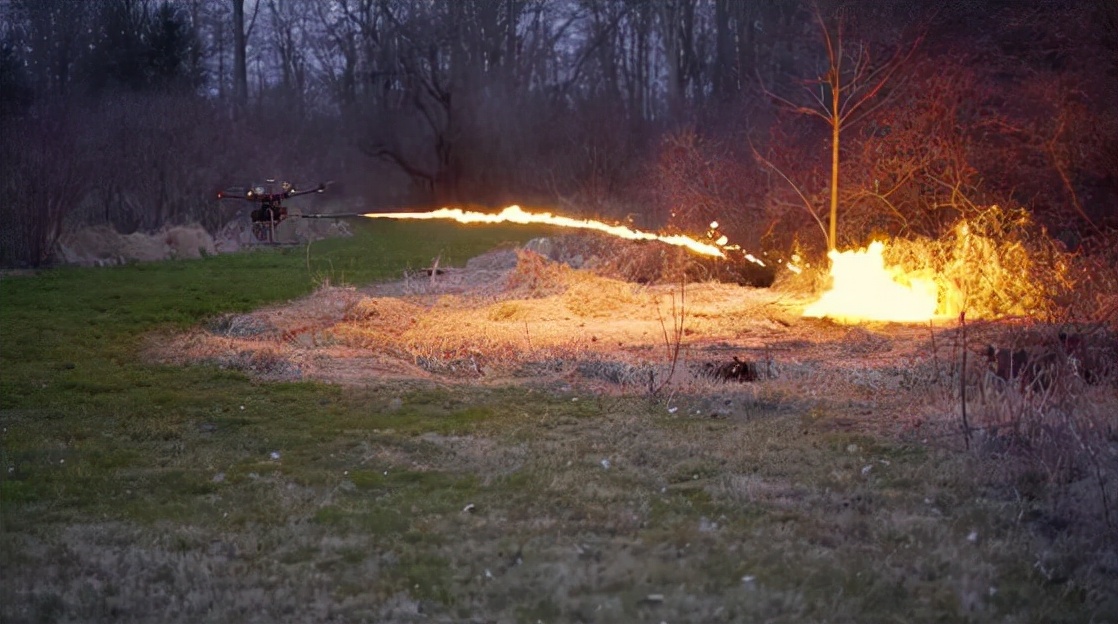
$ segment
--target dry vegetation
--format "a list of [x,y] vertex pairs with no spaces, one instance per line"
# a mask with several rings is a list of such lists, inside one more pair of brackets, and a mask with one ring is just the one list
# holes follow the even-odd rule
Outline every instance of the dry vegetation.
[[[143,374],[108,387],[97,374],[77,387],[83,395],[134,393],[141,408],[119,414],[84,406],[64,422],[22,407],[5,413],[8,474],[2,483],[13,506],[0,539],[0,616],[6,621],[143,621],[614,622],[1113,621],[1118,613],[1115,492],[1117,391],[1113,318],[1095,317],[1095,325],[1011,319],[847,326],[798,316],[807,297],[789,288],[756,289],[709,282],[638,283],[619,277],[617,266],[674,274],[655,265],[653,246],[614,246],[614,257],[589,254],[586,240],[541,241],[476,257],[463,268],[412,271],[395,281],[358,288],[327,285],[285,305],[214,318],[194,330],[149,338],[147,358],[177,364],[204,362],[249,373],[255,383],[211,367],[143,366]],[[750,365],[741,383],[719,378],[734,357]],[[999,353],[1027,355],[1013,372],[1004,372]],[[53,428],[49,445],[18,444]],[[166,387],[182,377],[186,393]]]
[[[897,244],[901,258],[942,268],[940,275],[966,296],[967,309],[1004,320],[941,321],[922,326],[883,324],[847,326],[798,318],[809,295],[793,288],[755,289],[719,283],[638,284],[618,278],[625,275],[666,274],[645,245],[625,245],[604,256],[587,255],[596,247],[581,237],[535,241],[523,249],[501,249],[471,260],[465,268],[412,272],[399,281],[364,288],[324,287],[308,298],[284,306],[222,319],[212,327],[160,340],[157,357],[177,361],[212,361],[270,379],[304,378],[359,386],[400,379],[494,387],[510,384],[552,389],[577,389],[607,396],[645,396],[671,404],[682,397],[701,397],[706,406],[726,391],[724,368],[736,360],[747,363],[756,382],[744,387],[757,400],[799,405],[814,415],[842,411],[841,426],[948,448],[975,448],[1002,477],[999,482],[1019,498],[1037,495],[1089,526],[1113,529],[1118,520],[1118,393],[1118,340],[1105,286],[1081,293],[1078,307],[1067,304],[1079,258],[1053,251],[1044,255],[1012,235],[1002,246],[990,243],[995,219],[1004,235],[1016,225],[998,213],[947,244]],[[999,356],[1026,358],[1008,369]],[[1090,275],[1096,283],[1112,279],[1113,271]]]

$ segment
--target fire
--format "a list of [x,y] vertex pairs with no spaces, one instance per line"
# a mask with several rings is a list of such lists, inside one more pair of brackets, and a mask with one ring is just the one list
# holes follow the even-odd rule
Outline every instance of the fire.
[[[452,220],[462,223],[477,223],[494,224],[498,223],[531,224],[546,224],[569,228],[592,230],[631,240],[656,240],[667,244],[686,248],[701,255],[724,258],[725,255],[720,247],[726,245],[723,239],[712,244],[680,234],[662,235],[632,229],[625,226],[607,224],[599,221],[558,216],[547,212],[533,213],[522,210],[519,206],[512,205],[495,214],[465,211],[458,208],[444,208],[430,212],[367,213],[362,216],[370,218],[431,220],[436,219]],[[764,264],[750,256],[750,260],[759,264]]]
[[937,309],[937,287],[934,281],[923,275],[904,272],[897,268],[887,268],[883,257],[884,243],[874,241],[867,249],[839,252],[832,250],[829,254],[832,263],[830,272],[834,284],[820,299],[806,308],[803,315],[807,317],[827,317],[843,322],[855,322],[860,320],[910,322],[922,322],[935,318]]

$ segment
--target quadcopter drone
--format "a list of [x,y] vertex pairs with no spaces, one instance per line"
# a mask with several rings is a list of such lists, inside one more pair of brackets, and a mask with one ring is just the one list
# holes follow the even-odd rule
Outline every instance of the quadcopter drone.
[[232,192],[219,190],[217,199],[240,199],[258,203],[259,207],[250,212],[253,233],[258,242],[275,244],[275,226],[288,218],[288,209],[282,205],[283,200],[301,195],[325,192],[326,183],[320,183],[317,187],[306,190],[298,190],[290,183],[285,181],[281,183],[278,192],[273,192],[275,180],[268,179],[269,186],[255,186]]

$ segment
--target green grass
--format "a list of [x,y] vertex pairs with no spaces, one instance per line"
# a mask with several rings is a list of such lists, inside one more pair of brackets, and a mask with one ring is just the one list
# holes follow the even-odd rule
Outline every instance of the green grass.
[[[0,279],[0,620],[8,621],[450,621],[939,622],[1104,621],[1118,609],[1082,570],[1089,558],[1040,541],[1018,518],[1023,507],[992,490],[972,460],[910,441],[838,432],[764,396],[741,398],[743,413],[725,420],[675,416],[649,397],[608,398],[504,388],[385,382],[356,390],[308,382],[266,384],[211,366],[172,367],[144,364],[138,356],[146,333],[192,326],[218,315],[299,297],[324,282],[361,284],[429,264],[435,255],[452,265],[507,241],[522,241],[544,230],[379,222],[359,223],[354,238],[317,242],[308,248],[265,249],[238,255],[102,269],[62,268]],[[149,598],[173,595],[177,609],[168,616]]]
[[[104,269],[62,268],[0,279],[0,409],[5,427],[2,462],[14,470],[0,482],[3,503],[67,500],[55,513],[83,514],[91,509],[117,509],[116,468],[150,469],[175,462],[187,446],[205,448],[212,437],[198,431],[203,422],[217,424],[219,438],[232,433],[237,450],[266,455],[269,444],[297,444],[330,433],[311,423],[336,421],[305,420],[301,415],[327,413],[343,426],[364,416],[343,403],[337,389],[309,383],[276,385],[264,390],[240,374],[207,367],[178,368],[138,364],[137,355],[145,331],[186,327],[225,312],[241,311],[307,294],[327,278],[333,283],[361,283],[397,275],[403,268],[425,266],[440,254],[444,265],[460,264],[472,256],[507,242],[521,242],[541,231],[521,228],[458,228],[443,224],[358,222],[355,237],[315,242],[311,247],[269,248],[193,261],[172,261]],[[454,432],[487,415],[468,406],[435,423],[435,429]],[[401,413],[388,415],[379,426],[406,428],[425,417],[422,401]],[[154,479],[153,488],[172,492],[205,488],[189,485],[179,476]]]

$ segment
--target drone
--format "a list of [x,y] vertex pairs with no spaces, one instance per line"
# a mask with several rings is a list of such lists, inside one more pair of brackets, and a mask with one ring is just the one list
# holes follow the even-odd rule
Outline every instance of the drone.
[[275,179],[266,180],[269,186],[254,186],[240,192],[218,191],[217,199],[240,199],[258,203],[259,207],[251,211],[252,232],[256,239],[262,243],[275,244],[275,227],[289,217],[287,208],[282,205],[283,200],[302,195],[325,192],[326,183],[320,183],[314,188],[299,191],[289,182],[285,181],[280,184],[278,192],[273,192]]

